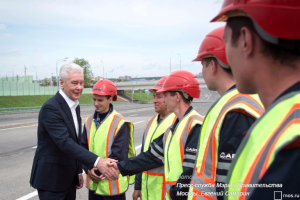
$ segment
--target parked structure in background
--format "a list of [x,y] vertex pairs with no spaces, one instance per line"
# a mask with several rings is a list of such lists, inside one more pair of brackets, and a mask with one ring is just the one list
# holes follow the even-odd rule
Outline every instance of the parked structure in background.
[[119,79],[122,81],[127,81],[125,80],[130,81],[131,80],[131,76],[126,76],[128,75],[124,76],[119,76]]
[[97,76],[98,77],[93,77],[91,80],[95,82],[97,82],[103,79],[103,77]]

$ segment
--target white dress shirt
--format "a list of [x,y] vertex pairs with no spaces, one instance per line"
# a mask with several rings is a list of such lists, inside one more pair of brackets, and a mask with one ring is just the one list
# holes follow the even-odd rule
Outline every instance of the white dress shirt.
[[79,126],[76,112],[76,108],[79,104],[79,101],[77,100],[74,101],[69,98],[61,89],[59,92],[65,100],[70,108],[72,115],[76,131],[77,138],[78,138],[79,130]]
[[[76,112],[76,108],[79,104],[79,101],[77,100],[74,101],[72,100],[60,89],[59,93],[60,93],[67,103],[70,108],[72,115],[75,126],[77,138],[79,139],[78,136],[80,130],[79,129],[78,121]],[[94,167],[96,167],[98,162],[100,158],[101,157],[98,157],[95,162],[94,165]]]

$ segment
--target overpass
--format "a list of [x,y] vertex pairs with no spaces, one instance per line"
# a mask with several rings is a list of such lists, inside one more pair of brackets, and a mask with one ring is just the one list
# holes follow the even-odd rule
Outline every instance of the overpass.
[[[134,90],[144,89],[148,89],[153,88],[156,83],[159,80],[154,80],[152,81],[144,81],[122,82],[116,82],[115,84],[117,88],[117,90],[131,90],[132,88],[132,86],[134,86]],[[207,88],[207,87],[203,78],[199,78],[197,79],[199,82],[199,88]]]

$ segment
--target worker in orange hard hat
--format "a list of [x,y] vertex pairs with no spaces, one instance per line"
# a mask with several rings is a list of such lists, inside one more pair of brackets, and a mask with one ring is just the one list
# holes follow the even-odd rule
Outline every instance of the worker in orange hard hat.
[[[243,133],[249,129],[255,120],[263,114],[264,110],[262,104],[259,99],[258,95],[249,95],[241,94],[236,88],[235,81],[230,67],[227,61],[225,50],[226,46],[222,38],[224,30],[224,26],[212,30],[205,38],[201,44],[197,58],[193,61],[201,61],[202,65],[202,74],[208,89],[219,92],[220,98],[212,106],[206,116],[200,135],[198,151],[195,169],[193,173],[192,182],[189,192],[190,195],[188,199],[195,199],[197,195],[199,198],[216,199],[222,200],[225,196],[224,189],[221,185],[224,185],[229,168],[239,146],[243,139]],[[203,187],[204,184],[211,184],[211,187]]]
[[[101,158],[113,158],[119,161],[121,161],[129,157],[135,156],[135,150],[133,138],[133,124],[113,109],[111,102],[117,100],[117,88],[110,80],[99,80],[94,86],[91,93],[93,94],[93,101],[95,108],[94,114],[87,118],[84,127],[83,133],[81,139],[81,146],[97,155]],[[86,173],[86,186],[89,190],[89,200],[122,200],[126,199],[125,194],[128,188],[128,184],[132,184],[134,180],[134,177],[120,176],[116,181],[100,180],[100,173],[96,168],[89,170],[83,165],[83,168]]]
[[185,199],[188,197],[184,193],[188,192],[188,187],[194,167],[197,150],[197,144],[201,128],[203,121],[203,117],[192,108],[191,103],[194,98],[199,98],[200,94],[199,83],[195,75],[187,71],[180,70],[171,73],[165,81],[161,89],[156,92],[164,93],[164,99],[168,112],[174,112],[177,118],[175,122],[160,136],[153,141],[147,151],[140,154],[136,157],[124,160],[115,165],[111,163],[109,165],[120,171],[121,175],[130,175],[153,169],[159,167],[164,167],[165,184],[164,185],[165,195],[155,199]]
[[300,112],[300,28],[298,24],[300,20],[300,1],[276,0],[249,0],[245,1],[225,0],[220,12],[212,21],[227,21],[223,37],[226,44],[226,54],[236,82],[237,88],[241,93],[252,94],[257,92],[266,110],[265,114],[250,128],[238,150],[234,160],[229,170],[226,182],[230,187],[225,188],[227,194],[244,194],[248,196],[227,196],[226,199],[281,199],[281,194],[297,194],[300,190],[299,170],[300,166],[300,134],[299,130]]
[[[149,119],[145,127],[143,136],[142,145],[142,152],[148,151],[150,147],[150,143],[158,137],[162,135],[175,121],[177,117],[173,112],[168,112],[164,99],[163,93],[157,92],[162,88],[164,83],[168,76],[164,76],[157,82],[153,88],[148,90],[153,93],[153,101],[156,114],[153,118]],[[133,200],[137,200],[141,196],[143,200],[160,199],[164,199],[165,193],[165,184],[164,167],[158,167],[143,172],[136,175],[135,182],[135,186],[133,196]]]

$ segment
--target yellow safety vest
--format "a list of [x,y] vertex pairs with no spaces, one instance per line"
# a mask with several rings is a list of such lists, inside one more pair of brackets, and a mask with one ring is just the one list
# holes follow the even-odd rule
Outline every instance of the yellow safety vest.
[[178,177],[182,174],[183,170],[184,150],[187,139],[191,129],[197,124],[202,125],[203,121],[203,117],[199,113],[194,110],[192,110],[182,118],[177,125],[174,134],[169,127],[163,137],[164,155],[165,179],[166,195],[166,199],[170,199],[169,197],[169,193],[171,186],[176,184]]
[[[230,187],[225,187],[225,199],[235,200],[236,199],[249,199],[255,188],[252,184],[258,184],[259,182],[274,160],[276,154],[286,146],[299,139],[300,133],[300,93],[297,91],[285,95],[278,99],[268,108],[261,118],[258,119],[252,126],[245,137],[237,151],[236,157],[231,166],[227,176],[226,183],[230,184]],[[246,192],[250,192],[248,196],[240,196],[238,195]]]
[[240,112],[253,118],[256,120],[258,118],[263,114],[264,110],[263,106],[258,96],[259,95],[247,95],[239,93],[237,89],[232,89],[225,93],[210,109],[205,118],[201,131],[201,135],[199,141],[200,149],[198,146],[197,159],[195,169],[193,173],[191,185],[189,193],[188,199],[212,199],[217,200],[216,189],[216,182],[225,182],[227,176],[216,175],[217,168],[229,170],[230,163],[218,163],[218,155],[219,137],[222,126],[226,116],[230,112]]
[[[107,158],[111,153],[111,147],[115,137],[118,133],[120,129],[124,124],[128,125],[130,132],[129,144],[128,151],[128,157],[135,157],[135,150],[133,136],[133,124],[129,121],[123,118],[124,117],[114,110],[103,121],[101,125],[97,127],[94,121],[93,116],[88,117],[85,124],[86,129],[89,151],[97,155],[101,158]],[[120,173],[119,179],[114,181],[106,180],[101,180],[97,183],[94,183],[86,174],[86,187],[91,190],[100,195],[111,196],[121,194],[126,192],[129,184],[134,184],[134,176],[129,177],[127,176],[122,176]]]
[[[165,192],[165,187],[164,166],[156,168],[146,171],[144,171],[142,175],[142,199],[145,200],[160,200],[158,199],[164,200]],[[143,152],[144,152],[148,151],[151,142],[158,137],[166,132],[167,128],[168,128],[174,123],[177,118],[175,114],[174,113],[170,113],[158,124],[157,122],[158,114],[149,120],[146,126],[143,137],[144,141],[143,142]]]

